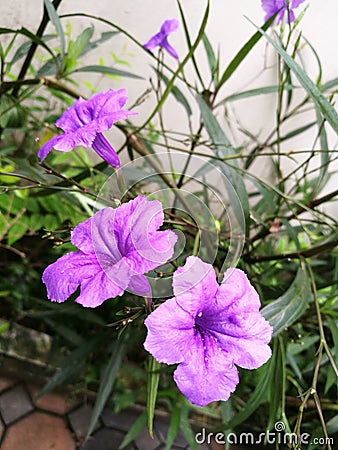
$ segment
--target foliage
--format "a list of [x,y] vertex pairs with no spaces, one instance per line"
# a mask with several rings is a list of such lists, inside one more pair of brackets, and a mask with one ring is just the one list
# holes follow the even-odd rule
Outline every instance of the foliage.
[[[337,408],[338,298],[337,216],[331,216],[326,208],[337,197],[337,190],[327,192],[326,187],[334,173],[332,167],[337,155],[329,137],[338,133],[338,117],[333,101],[338,79],[323,80],[320,58],[299,31],[301,19],[290,25],[273,26],[273,17],[261,27],[253,27],[253,35],[225,67],[206,34],[209,15],[208,1],[199,28],[192,39],[188,28],[183,6],[178,1],[178,10],[187,45],[187,53],[173,69],[161,50],[155,55],[148,54],[136,37],[106,19],[83,13],[58,16],[57,11],[60,1],[45,0],[45,10],[37,34],[25,28],[14,30],[1,27],[0,34],[5,38],[0,46],[0,181],[1,291],[1,317],[51,333],[55,345],[67,353],[45,390],[60,384],[80,382],[90,386],[100,382],[90,433],[106,401],[110,398],[117,410],[136,402],[148,405],[148,417],[141,415],[122,445],[127,445],[147,422],[151,433],[155,405],[170,411],[171,419],[166,448],[170,447],[180,428],[193,449],[196,445],[188,418],[197,418],[216,430],[274,430],[275,422],[282,420],[288,432],[306,432],[323,437],[337,433]],[[114,63],[101,61],[96,65],[83,65],[84,56],[119,34],[138,46],[150,62],[154,75],[134,106],[155,99],[155,107],[142,110],[141,119],[115,124],[125,139],[119,153],[127,160],[156,155],[145,163],[159,170],[164,159],[155,159],[164,150],[169,157],[178,153],[186,157],[184,168],[175,172],[174,164],[161,180],[169,189],[190,190],[208,206],[214,201],[207,181],[202,188],[193,185],[189,166],[197,156],[206,163],[196,171],[196,178],[208,181],[209,161],[224,173],[236,190],[245,218],[245,241],[237,262],[260,293],[264,315],[274,327],[273,358],[253,374],[242,370],[240,386],[227,403],[213,403],[204,408],[193,407],[177,390],[171,376],[173,368],[161,365],[147,355],[142,346],[145,336],[143,321],[148,311],[146,302],[130,294],[111,300],[94,310],[87,310],[74,303],[75,295],[63,305],[48,302],[41,280],[42,270],[57,257],[73,249],[69,239],[70,229],[91,215],[102,186],[115,171],[104,162],[95,163],[83,148],[66,154],[54,151],[41,166],[36,157],[38,147],[56,133],[53,123],[62,111],[89,88],[90,93],[98,90],[102,77],[113,76],[112,80],[141,79],[141,75],[125,68],[129,63],[114,53]],[[276,83],[224,95],[228,81],[263,39],[270,44],[276,58]],[[233,103],[271,95],[276,101],[275,122],[271,130],[248,130],[233,114]],[[189,208],[184,212],[166,210],[166,225],[185,234],[186,244],[178,264],[199,248],[201,233],[189,217]],[[230,247],[227,219],[216,216],[216,224],[220,232],[213,266],[219,271]],[[186,120],[186,132],[167,129],[165,112],[173,100]],[[318,62],[318,77],[313,81],[302,67],[302,48],[308,46]],[[294,149],[291,139],[312,131],[314,145],[312,149]],[[74,38],[71,25],[74,16],[92,23]],[[97,85],[82,85],[77,75],[90,72],[97,76]],[[108,30],[95,38],[94,22],[104,24]],[[206,77],[197,51],[204,50],[208,68]],[[133,187],[136,192],[149,192],[150,186],[145,182]],[[262,163],[270,167],[270,177],[256,172]],[[44,34],[48,21],[53,24],[56,33]],[[292,161],[292,170],[283,172],[285,161]]]

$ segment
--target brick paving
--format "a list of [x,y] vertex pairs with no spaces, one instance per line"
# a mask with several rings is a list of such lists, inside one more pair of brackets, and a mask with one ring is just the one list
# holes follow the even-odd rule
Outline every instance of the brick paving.
[[[68,395],[54,392],[48,393],[40,398],[36,398],[40,388],[29,381],[25,382],[0,376],[0,450],[117,450],[132,425],[141,413],[137,408],[129,408],[116,415],[110,408],[105,408],[92,435],[85,441],[92,411],[92,405],[72,399]],[[126,450],[161,450],[165,448],[165,438],[168,428],[169,420],[164,417],[156,417],[154,423],[154,437],[151,439],[146,428],[130,444],[126,446]],[[180,432],[171,450],[186,450],[190,448],[183,436]],[[199,450],[216,450],[216,446],[199,445]]]

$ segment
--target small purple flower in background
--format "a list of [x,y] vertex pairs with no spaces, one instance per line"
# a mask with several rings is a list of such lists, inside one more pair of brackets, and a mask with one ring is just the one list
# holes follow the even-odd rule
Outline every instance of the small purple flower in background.
[[77,225],[71,233],[71,243],[77,247],[79,251],[66,254],[45,269],[42,279],[46,285],[48,297],[51,301],[63,302],[81,286],[80,294],[75,301],[86,307],[97,307],[106,300],[121,295],[127,289],[139,295],[147,296],[151,295],[149,282],[144,274],[166,262],[172,257],[177,237],[172,230],[158,231],[159,227],[163,224],[164,216],[161,203],[156,200],[150,201],[144,196],[140,196],[114,209],[110,207],[105,208],[99,211],[92,217]]
[[163,48],[172,56],[177,59],[180,59],[175,49],[169,44],[168,39],[168,35],[177,30],[179,23],[176,19],[170,19],[163,22],[161,27],[160,32],[155,35],[145,44],[144,43],[144,48],[150,51],[154,49],[155,47],[159,46]]
[[272,328],[259,312],[260,302],[258,295],[243,271],[236,269],[218,285],[213,267],[194,256],[189,256],[184,267],[177,268],[173,276],[173,288],[175,297],[166,301],[153,311],[145,321],[148,332],[144,346],[160,363],[179,364],[173,375],[178,387],[191,403],[202,407],[215,400],[227,400],[239,381],[237,369],[234,364],[247,369],[255,369],[265,363],[271,356],[271,350],[268,344],[272,335]]
[[81,97],[70,107],[66,110],[56,122],[56,126],[64,130],[64,133],[56,136],[51,139],[42,146],[38,153],[38,156],[42,162],[47,155],[53,148],[65,152],[71,151],[76,146],[92,147],[97,154],[113,167],[119,167],[120,163],[119,159],[115,151],[103,135],[102,132],[111,128],[114,123],[136,113],[126,110],[121,109],[125,104],[127,100],[127,92],[124,88],[116,91],[111,90],[93,95],[89,100],[85,100]]
[[[277,16],[277,23],[281,22],[281,21],[286,13],[288,17],[288,22],[290,23],[294,22],[295,18],[295,13],[294,15],[293,9],[297,8],[300,4],[304,2],[304,0],[262,0],[262,8],[266,13],[265,18],[265,22],[273,15],[280,10]],[[289,9],[289,14],[287,13]]]

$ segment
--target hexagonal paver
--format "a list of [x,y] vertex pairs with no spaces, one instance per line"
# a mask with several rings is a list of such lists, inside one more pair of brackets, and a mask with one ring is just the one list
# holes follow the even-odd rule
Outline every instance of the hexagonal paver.
[[[78,439],[81,440],[86,436],[91,419],[92,415],[92,408],[88,405],[83,405],[67,415],[72,428],[74,431]],[[95,427],[94,431],[97,430],[100,425],[98,422]]]
[[1,450],[69,450],[75,450],[76,446],[70,432],[66,427],[65,423],[62,419],[45,413],[35,412],[9,427],[6,434],[3,442],[1,446]]
[[15,384],[15,380],[11,380],[10,378],[3,376],[1,376],[0,379],[0,392],[6,389],[14,384]]
[[42,396],[43,397],[36,398],[40,390],[39,386],[31,385],[28,388],[28,389],[32,397],[34,404],[39,408],[43,409],[47,411],[51,411],[56,413],[62,415],[66,414],[69,410],[75,407],[78,402],[65,395],[62,395],[54,392],[50,392]]
[[132,408],[128,408],[124,410],[119,413],[114,413],[111,408],[107,407],[102,411],[101,418],[105,426],[117,429],[117,430],[122,431],[128,432],[131,427],[137,419],[141,413],[137,411]]
[[0,408],[1,414],[6,425],[18,419],[33,410],[33,406],[27,393],[22,386],[16,386],[0,395]]
[[144,450],[142,449],[153,450],[158,449],[160,446],[161,442],[155,434],[153,438],[150,437],[147,427],[135,438],[135,444],[138,450]]
[[[123,440],[124,436],[123,433],[116,431],[116,430],[104,428],[98,431],[85,442],[80,448],[80,450],[114,450],[118,449]],[[124,448],[127,450],[134,450],[135,448],[132,444]]]

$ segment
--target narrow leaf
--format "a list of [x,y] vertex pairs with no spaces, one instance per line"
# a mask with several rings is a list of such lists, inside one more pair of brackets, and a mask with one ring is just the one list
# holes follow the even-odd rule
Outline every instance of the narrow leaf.
[[180,409],[178,406],[174,405],[171,414],[171,418],[167,436],[166,441],[165,450],[170,450],[178,433],[180,424]]
[[158,388],[159,380],[159,371],[160,365],[151,355],[150,357],[149,364],[149,368],[147,388],[147,420],[149,433],[152,438],[153,435],[153,421]]
[[[187,45],[189,49],[192,47],[191,39],[190,38],[189,31],[185,18],[181,4],[179,0],[177,0],[178,5],[180,12],[182,22],[187,42]],[[203,88],[204,90],[204,86],[203,79],[200,73],[194,54],[194,52],[192,52],[191,57],[192,62],[195,69],[196,73]]]
[[293,324],[305,311],[311,295],[310,284],[309,278],[305,268],[299,267],[297,274],[293,282],[287,291],[283,295],[266,306],[261,311],[262,315],[269,321],[274,330],[273,335],[275,336],[282,332],[287,327]]
[[62,61],[63,60],[65,53],[65,39],[63,29],[58,15],[51,1],[52,0],[44,0],[44,3],[50,20],[55,27],[57,33],[60,39],[60,49],[62,57]]
[[265,399],[263,393],[268,392],[270,383],[275,372],[276,359],[276,355],[273,353],[272,359],[265,365],[263,374],[260,378],[253,393],[242,409],[228,422],[224,424],[222,428],[231,429],[245,421],[258,407]]
[[143,77],[142,77],[130,72],[124,71],[110,67],[98,65],[92,65],[88,66],[84,66],[77,69],[70,73],[81,72],[96,72],[113,75],[123,77],[127,77],[137,79],[143,79]]
[[116,376],[120,367],[125,346],[123,340],[117,340],[114,344],[113,350],[111,354],[110,358],[101,378],[100,385],[90,422],[87,433],[88,438],[94,429],[98,419],[111,393]]
[[121,450],[127,446],[129,444],[138,436],[145,426],[147,422],[147,415],[145,410],[137,419],[131,427],[128,432],[125,436],[122,442],[119,447],[119,450]]
[[180,426],[181,430],[189,445],[189,448],[193,450],[198,450],[198,446],[195,439],[195,434],[193,431],[188,419],[189,412],[190,406],[189,404],[186,404],[182,406],[181,411]]
[[[185,109],[189,117],[192,115],[192,111],[190,107],[189,103],[184,95],[180,89],[179,90],[176,86],[172,86],[171,92],[175,98],[177,102],[179,102]],[[163,80],[168,87],[169,81],[169,79],[164,74],[159,72],[158,74]]]
[[[260,32],[256,32],[245,44],[239,51],[227,67],[224,72],[217,87],[216,92],[217,93],[223,85],[230,77],[252,49],[261,38],[262,36]],[[269,18],[261,28],[263,30],[267,30],[273,22],[277,14],[276,12],[274,15]]]
[[118,31],[108,31],[110,32],[105,32],[101,33],[101,37],[98,39],[92,42],[89,42],[87,46],[80,55],[81,56],[82,56],[88,52],[96,48],[119,33]]
[[216,85],[218,81],[217,76],[217,74],[218,62],[210,42],[205,33],[203,36],[203,42],[207,57],[210,71],[213,80],[215,84]]
[[[235,152],[230,142],[224,133],[216,118],[211,110],[202,97],[198,94],[196,97],[200,109],[204,124],[214,148],[216,155],[221,158],[228,156],[233,156]],[[248,197],[242,176],[239,173],[235,168],[223,162],[216,163],[229,180],[236,192],[240,201],[243,211],[247,227],[249,223],[249,204]],[[238,199],[234,199],[233,205],[234,204],[238,203]],[[229,191],[229,196],[230,198],[233,192]],[[237,165],[235,161],[233,165]]]
[[248,19],[255,27],[267,40],[276,50],[280,55],[291,70],[295,75],[300,83],[315,103],[323,115],[330,124],[332,126],[333,130],[338,131],[338,113],[325,97],[321,93],[317,87],[297,62],[275,41],[266,33],[263,28],[260,28],[253,24],[253,22],[249,19]]
[[49,380],[39,393],[38,396],[40,397],[52,390],[56,387],[72,379],[79,374],[85,365],[87,357],[95,348],[101,339],[98,337],[90,341],[86,341],[78,347],[78,348],[60,362],[61,369],[54,374]]

